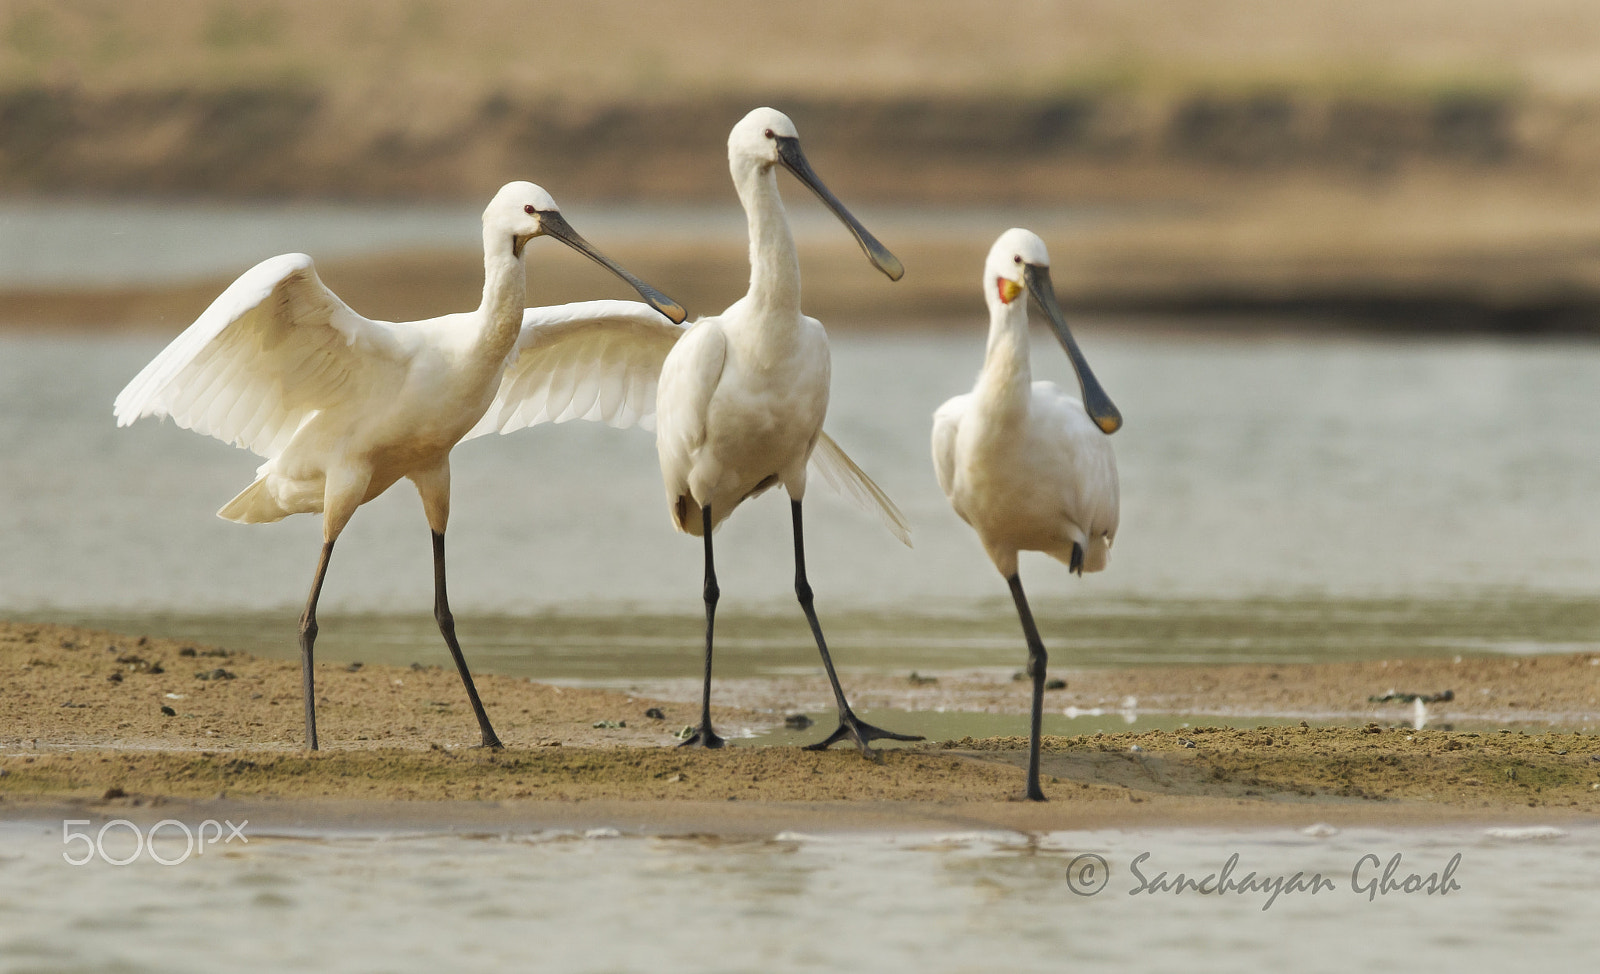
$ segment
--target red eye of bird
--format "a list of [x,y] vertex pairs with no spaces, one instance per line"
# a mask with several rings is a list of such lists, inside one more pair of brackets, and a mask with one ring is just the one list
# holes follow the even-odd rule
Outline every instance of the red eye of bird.
[[765,130],[764,135],[768,138],[774,138],[774,132],[770,128]]
[[535,207],[531,204],[526,204],[524,207],[525,213],[531,214],[535,213]]

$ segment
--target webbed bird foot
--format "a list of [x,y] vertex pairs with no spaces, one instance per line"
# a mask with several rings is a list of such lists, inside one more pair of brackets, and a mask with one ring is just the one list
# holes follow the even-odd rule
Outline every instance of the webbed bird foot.
[[725,740],[711,729],[708,723],[698,728],[688,737],[679,743],[677,747],[702,747],[708,749],[719,749],[725,747]]
[[876,740],[919,741],[926,739],[919,735],[905,735],[886,730],[867,723],[861,720],[850,710],[846,710],[841,716],[839,727],[824,740],[814,744],[806,746],[806,750],[825,750],[840,741],[849,738],[855,742],[864,757],[874,758],[878,755],[870,746],[869,742]]

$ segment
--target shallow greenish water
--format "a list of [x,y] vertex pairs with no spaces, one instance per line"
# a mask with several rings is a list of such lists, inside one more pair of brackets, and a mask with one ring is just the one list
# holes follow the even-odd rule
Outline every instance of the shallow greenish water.
[[[1474,599],[1100,600],[1076,609],[1049,603],[1036,614],[1054,666],[1070,668],[1200,663],[1312,663],[1419,657],[1575,652],[1600,650],[1600,599],[1529,595]],[[701,666],[701,616],[621,611],[599,616],[551,612],[531,617],[456,613],[458,633],[475,670],[615,687],[645,679],[697,676]],[[847,670],[924,671],[1023,665],[1025,648],[1010,604],[990,600],[938,614],[856,610],[822,615],[836,663]],[[53,611],[33,615],[119,631],[163,635],[285,659],[298,659],[295,616],[279,612],[200,615]],[[718,613],[716,671],[719,677],[821,672],[814,644],[798,608],[769,614]],[[325,661],[433,665],[449,659],[430,615],[324,615],[317,656]]]
[[[1245,728],[1314,726],[1350,726],[1350,720],[1323,719],[1306,720],[1296,717],[1250,715],[1202,715],[1150,713],[1134,709],[1096,708],[1066,712],[1048,710],[1042,717],[1043,735],[1070,736],[1158,731],[1179,732],[1198,727],[1234,727]],[[922,736],[929,741],[959,741],[964,738],[1025,737],[1028,732],[1028,717],[1021,714],[999,714],[959,711],[862,711],[858,714],[868,722],[903,734]],[[837,725],[837,715],[832,711],[807,713],[813,724],[803,728],[777,726],[731,742],[736,746],[808,746],[822,739]],[[1423,723],[1426,728],[1480,733],[1519,732],[1535,734],[1572,731],[1593,734],[1600,728],[1590,721],[1559,724],[1532,721],[1519,723],[1466,720],[1440,720],[1436,717]],[[874,748],[913,747],[916,742],[874,741]],[[1396,726],[1412,726],[1410,720],[1389,721]]]

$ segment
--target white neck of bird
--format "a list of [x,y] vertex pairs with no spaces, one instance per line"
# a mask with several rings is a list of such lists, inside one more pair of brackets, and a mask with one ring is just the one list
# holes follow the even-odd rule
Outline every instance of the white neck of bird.
[[1024,292],[1007,304],[1001,303],[996,295],[990,295],[991,322],[984,365],[980,373],[976,391],[979,397],[993,409],[1020,409],[1025,411],[1031,396],[1031,375],[1027,297]]
[[524,259],[513,254],[513,239],[508,235],[486,231],[484,236],[485,252],[485,282],[480,310],[485,330],[484,339],[493,344],[507,344],[515,340],[520,331],[523,312],[526,301],[526,272]]
[[800,310],[800,270],[794,241],[777,186],[775,166],[752,165],[734,174],[738,194],[747,214],[751,275],[748,295],[751,303],[760,309],[783,312],[798,321]]

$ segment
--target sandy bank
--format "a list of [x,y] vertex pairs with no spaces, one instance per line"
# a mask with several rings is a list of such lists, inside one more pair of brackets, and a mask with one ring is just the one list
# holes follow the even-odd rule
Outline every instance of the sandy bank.
[[[1191,730],[1046,739],[1047,811],[1006,802],[1021,790],[1022,738],[933,742],[866,761],[852,751],[817,753],[777,747],[738,747],[722,752],[681,751],[667,746],[693,706],[607,692],[561,688],[487,675],[478,684],[508,749],[493,753],[472,747],[473,726],[454,674],[435,669],[320,667],[322,734],[334,746],[316,755],[299,750],[298,665],[160,640],[55,626],[10,623],[0,628],[0,670],[10,691],[0,701],[0,815],[32,818],[62,804],[109,815],[220,799],[270,805],[275,821],[361,821],[361,802],[422,802],[410,812],[374,811],[377,822],[432,821],[486,822],[626,821],[664,826],[697,822],[791,823],[784,827],[873,827],[872,822],[1066,828],[1113,823],[1286,823],[1307,817],[1400,823],[1532,814],[1587,818],[1600,812],[1600,750],[1592,733],[1475,733],[1398,729],[1359,719],[1346,726]],[[1265,680],[1290,688],[1278,702],[1286,711],[1321,692],[1333,699],[1372,682],[1372,663],[1322,667],[1194,667],[1073,675],[1073,681],[1136,679],[1147,693],[1257,696]],[[1452,662],[1411,661],[1396,669],[1432,687],[1442,671],[1466,701],[1485,686],[1558,709],[1596,688],[1587,657]],[[732,707],[718,712],[725,729],[771,722],[775,716]],[[703,808],[757,802],[768,812],[706,813]]]

